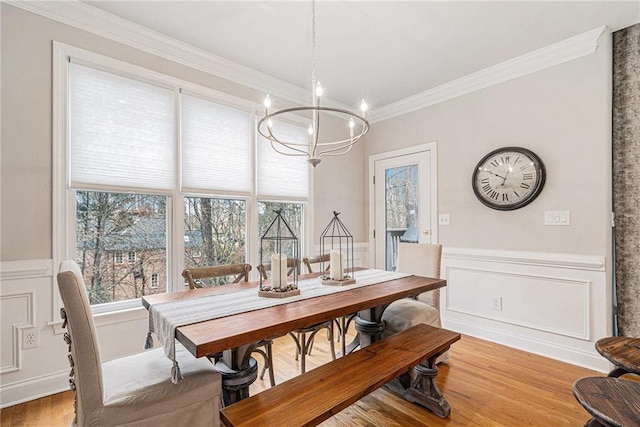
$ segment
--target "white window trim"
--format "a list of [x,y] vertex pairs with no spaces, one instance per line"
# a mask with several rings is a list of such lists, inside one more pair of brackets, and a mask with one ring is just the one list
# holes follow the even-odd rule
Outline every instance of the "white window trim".
[[[52,141],[54,158],[53,165],[53,195],[52,199],[53,239],[53,288],[52,317],[54,322],[61,321],[60,310],[62,303],[55,278],[62,260],[75,258],[75,240],[71,238],[71,230],[75,229],[75,206],[74,191],[69,191],[69,168],[67,142],[67,122],[68,64],[70,59],[114,73],[174,88],[174,99],[179,112],[180,91],[251,112],[252,164],[253,176],[251,194],[223,194],[207,195],[199,192],[194,194],[201,197],[233,197],[247,200],[247,262],[255,266],[258,260],[257,253],[260,241],[257,226],[257,145],[258,140],[256,128],[257,118],[262,110],[262,105],[215,90],[175,78],[135,65],[59,42],[53,41],[53,106]],[[167,195],[167,229],[173,231],[167,233],[167,292],[184,290],[181,274],[184,262],[184,241],[175,237],[185,235],[182,215],[174,210],[183,204],[184,194],[180,192],[180,115],[176,114],[175,121],[176,143],[174,190],[170,193],[140,189],[140,193]],[[312,247],[311,237],[313,228],[313,175],[310,168],[309,177],[309,198],[304,200],[295,199],[277,200],[304,204],[304,247],[300,247],[301,255],[309,253]],[[140,298],[92,306],[93,314],[119,312],[141,306]],[[117,192],[116,186],[107,188],[86,188],[90,190]],[[266,197],[259,200],[276,201]]]

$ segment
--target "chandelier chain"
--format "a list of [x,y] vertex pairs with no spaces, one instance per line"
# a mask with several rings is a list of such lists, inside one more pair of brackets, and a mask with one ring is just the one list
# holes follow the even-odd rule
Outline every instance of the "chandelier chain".
[[[316,75],[315,71],[316,61],[316,25],[315,4],[315,0],[312,0],[312,71],[311,75],[312,85],[316,85]],[[316,87],[312,87],[312,91],[314,91]]]

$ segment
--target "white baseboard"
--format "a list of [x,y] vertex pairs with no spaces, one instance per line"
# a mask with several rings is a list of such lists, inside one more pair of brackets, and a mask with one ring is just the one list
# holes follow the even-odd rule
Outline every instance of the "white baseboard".
[[575,349],[533,339],[527,336],[522,336],[511,334],[501,330],[484,327],[479,327],[476,325],[455,320],[443,320],[443,327],[470,336],[521,350],[567,363],[579,366],[603,373],[609,372],[611,366],[607,360],[600,356],[592,353],[586,353]]
[[61,392],[69,390],[69,370],[57,372],[16,382],[11,384],[4,384],[0,385],[0,408],[4,408]]

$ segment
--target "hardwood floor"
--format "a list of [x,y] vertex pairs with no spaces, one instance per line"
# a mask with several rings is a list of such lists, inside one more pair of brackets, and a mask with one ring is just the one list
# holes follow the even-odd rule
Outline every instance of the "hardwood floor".
[[[584,376],[603,376],[603,374],[464,335],[451,349],[451,358],[448,365],[439,365],[438,386],[452,407],[450,418],[443,420],[418,406],[405,401],[381,388],[323,423],[323,427],[346,426],[376,427],[395,426],[485,426],[489,427],[550,426],[582,426],[589,417],[572,395],[571,387],[574,381]],[[73,418],[73,394],[69,391],[0,410],[1,426],[44,426],[49,427],[68,426]],[[275,340],[275,375],[278,383],[299,374],[299,363],[294,362],[294,343],[288,336]],[[311,369],[330,360],[329,347],[322,332],[317,336],[312,355],[307,358],[307,370]],[[251,394],[269,387],[268,374],[264,380],[257,380],[251,387]]]

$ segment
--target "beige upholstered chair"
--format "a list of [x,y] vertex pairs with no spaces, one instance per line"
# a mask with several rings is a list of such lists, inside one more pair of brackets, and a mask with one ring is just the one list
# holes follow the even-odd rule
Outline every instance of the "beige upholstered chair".
[[[441,328],[440,310],[440,289],[426,292],[419,295],[414,299],[407,298],[392,302],[384,312],[382,318],[385,323],[385,335],[390,335],[409,328],[417,324],[422,323]],[[399,243],[398,250],[396,271],[420,276],[440,278],[440,270],[442,249],[442,245],[403,243]],[[439,358],[438,362],[447,361],[449,353],[447,352]]]
[[[224,265],[205,267],[192,267],[183,270],[182,275],[188,282],[190,289],[203,288],[206,284],[207,279],[214,279],[228,276],[232,277],[231,283],[249,282],[249,273],[253,267],[249,264],[243,263],[239,264]],[[273,342],[270,338],[258,342],[254,352],[260,354],[264,361],[263,368],[260,375],[262,381],[267,370],[269,371],[270,386],[275,386],[275,376],[273,366],[273,357],[272,346]],[[208,356],[216,361],[221,357],[221,353]]]
[[[306,328],[297,329],[289,333],[296,345],[296,361],[300,359],[301,367],[301,373],[305,373],[306,369],[306,355],[310,354],[315,336],[319,331],[326,328],[328,332],[328,339],[330,343],[330,349],[333,361],[336,359],[335,352],[335,348],[333,336],[333,321],[329,321],[310,326]],[[297,266],[299,269],[299,260],[290,257],[287,261],[287,275],[291,275]],[[267,274],[271,269],[271,264],[261,265],[256,266],[258,270],[261,274],[264,281],[268,278]]]
[[[78,265],[72,259],[61,263],[57,279],[64,307],[62,313],[68,328],[65,339],[69,345],[70,355],[69,360],[72,367],[70,383],[76,394],[76,418],[73,425],[86,426],[219,426],[221,377],[207,358],[196,359],[181,346],[176,346],[176,358],[179,362],[183,378],[178,384],[172,384],[171,376],[172,363],[165,355],[162,349],[150,350],[134,355],[102,363],[92,314],[84,282]],[[141,347],[144,340],[141,336]]]

